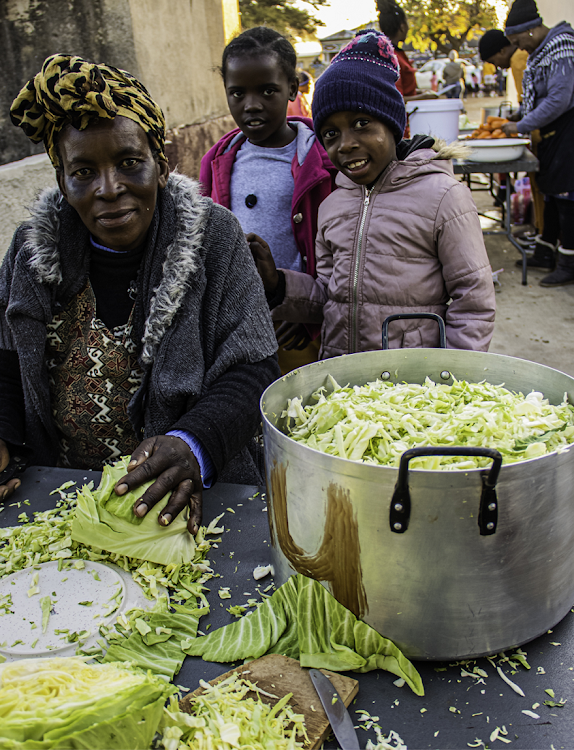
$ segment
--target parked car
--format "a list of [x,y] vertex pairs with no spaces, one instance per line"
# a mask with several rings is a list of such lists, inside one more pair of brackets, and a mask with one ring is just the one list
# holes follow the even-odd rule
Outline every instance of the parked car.
[[[439,91],[444,84],[443,71],[445,67],[449,62],[449,58],[439,58],[427,61],[415,74],[416,78],[417,87],[423,91],[431,89],[431,79],[433,72],[436,72]],[[464,60],[460,60],[464,68],[465,83],[472,84],[471,75],[479,70],[475,65]]]

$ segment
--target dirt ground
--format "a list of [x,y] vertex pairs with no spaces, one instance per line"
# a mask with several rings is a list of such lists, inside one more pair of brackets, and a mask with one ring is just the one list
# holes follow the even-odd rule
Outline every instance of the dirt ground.
[[[574,327],[574,285],[551,289],[540,288],[539,283],[545,272],[528,269],[528,286],[521,286],[521,269],[514,264],[521,256],[504,235],[498,236],[486,235],[485,243],[493,271],[504,270],[498,274],[500,284],[495,284],[497,304],[495,332],[489,351],[535,361],[574,376],[574,347],[572,343],[572,331]],[[503,99],[493,98],[465,99],[465,107],[470,121],[479,121],[480,107],[497,106]],[[479,211],[497,214],[492,197],[486,192],[472,191]],[[498,229],[501,225],[485,220],[483,228]]]

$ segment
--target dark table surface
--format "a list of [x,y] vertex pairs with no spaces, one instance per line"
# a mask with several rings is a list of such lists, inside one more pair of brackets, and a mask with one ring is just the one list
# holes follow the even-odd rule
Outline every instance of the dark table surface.
[[[478,738],[493,748],[506,746],[499,740],[489,741],[490,734],[498,727],[506,726],[511,749],[520,750],[574,748],[574,615],[570,612],[551,632],[523,646],[531,667],[530,671],[520,668],[511,678],[525,691],[525,699],[518,695],[504,682],[485,658],[476,663],[489,674],[482,685],[469,677],[461,677],[461,667],[445,663],[417,662],[426,692],[425,697],[416,697],[407,686],[398,689],[393,683],[395,676],[382,671],[363,674],[347,673],[359,681],[359,693],[351,708],[352,721],[359,723],[355,710],[362,709],[379,718],[378,722],[385,733],[395,729],[410,750],[466,748]],[[260,583],[262,589],[271,582],[270,576],[256,583],[252,576],[254,566],[269,563],[269,530],[263,490],[257,487],[225,484],[219,484],[204,494],[204,519],[206,523],[221,512],[226,511],[220,523],[226,530],[218,547],[209,558],[217,577],[208,582],[211,613],[200,620],[199,630],[214,630],[235,619],[225,611],[230,604],[244,604],[248,598],[258,598],[255,585]],[[8,502],[0,516],[1,526],[16,525],[18,513],[52,508],[56,498],[48,493],[71,478],[80,485],[93,478],[96,484],[100,478],[98,472],[31,467],[24,474],[22,486]],[[175,683],[194,689],[200,678],[209,680],[228,670],[231,665],[204,662],[198,657],[187,657]],[[542,704],[550,697],[544,691],[552,687],[556,698],[568,700],[563,708],[550,708]],[[233,598],[221,601],[217,593],[220,586],[229,586]],[[358,730],[361,747],[374,737],[373,731]],[[535,711],[541,719],[534,719],[523,714],[522,710],[531,710],[534,703],[541,704]],[[25,499],[32,501],[30,507],[10,504]],[[338,747],[333,741],[325,747]]]

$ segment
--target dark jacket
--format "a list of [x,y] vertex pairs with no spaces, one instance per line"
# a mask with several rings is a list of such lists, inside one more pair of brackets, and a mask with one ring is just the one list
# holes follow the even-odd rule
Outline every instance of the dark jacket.
[[[146,251],[138,276],[133,338],[139,341],[138,358],[144,373],[142,385],[129,403],[128,414],[137,434],[143,438],[165,433],[171,429],[184,429],[198,437],[209,454],[218,475],[234,459],[240,474],[249,458],[244,450],[259,421],[258,401],[263,389],[279,375],[275,354],[277,346],[262,285],[240,226],[233,214],[200,195],[196,182],[172,173],[165,189],[160,192]],[[90,254],[88,230],[56,188],[44,191],[33,208],[31,219],[19,227],[0,269],[0,437],[10,444],[27,446],[34,464],[54,465],[58,456],[58,438],[51,417],[49,384],[44,355],[47,323],[83,288],[88,278]],[[9,363],[18,363],[21,376],[21,404],[6,403],[4,382],[14,375]],[[227,480],[241,481],[237,474],[224,473]]]

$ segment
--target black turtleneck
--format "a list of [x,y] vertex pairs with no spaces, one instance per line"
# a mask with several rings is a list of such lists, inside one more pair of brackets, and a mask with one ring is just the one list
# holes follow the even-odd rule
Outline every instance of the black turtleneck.
[[134,290],[138,272],[146,247],[145,243],[135,250],[127,252],[115,252],[103,249],[92,242],[89,274],[91,284],[96,300],[96,315],[106,326],[110,330],[127,322],[134,303],[134,296],[130,297],[130,285]]

